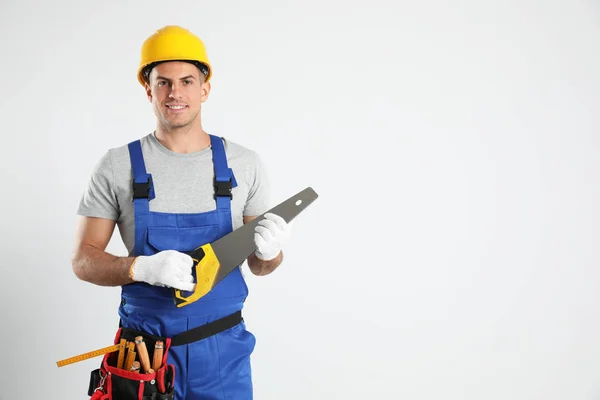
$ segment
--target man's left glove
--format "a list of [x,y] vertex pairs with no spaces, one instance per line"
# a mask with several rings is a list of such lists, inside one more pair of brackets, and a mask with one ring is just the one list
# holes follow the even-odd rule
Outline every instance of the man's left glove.
[[264,261],[268,261],[277,257],[282,249],[289,240],[291,235],[291,225],[286,222],[282,217],[272,213],[267,213],[263,216],[266,217],[259,222],[255,229],[254,239],[257,249],[256,247],[255,255],[260,259]]

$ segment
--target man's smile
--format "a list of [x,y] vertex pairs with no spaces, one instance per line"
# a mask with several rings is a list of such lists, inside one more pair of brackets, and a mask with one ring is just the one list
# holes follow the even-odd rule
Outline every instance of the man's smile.
[[175,104],[168,105],[170,104],[166,105],[167,109],[171,110],[170,111],[175,113],[180,112],[184,110],[188,107],[187,105]]

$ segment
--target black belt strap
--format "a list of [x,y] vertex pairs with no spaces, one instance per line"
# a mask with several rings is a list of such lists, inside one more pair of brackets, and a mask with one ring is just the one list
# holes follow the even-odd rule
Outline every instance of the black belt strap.
[[176,346],[183,345],[207,338],[218,333],[231,328],[237,325],[243,321],[241,310],[222,318],[181,333],[171,338],[171,346]]

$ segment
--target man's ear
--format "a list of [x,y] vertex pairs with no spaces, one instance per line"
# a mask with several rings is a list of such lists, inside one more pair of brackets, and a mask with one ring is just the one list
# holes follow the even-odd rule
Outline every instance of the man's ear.
[[201,101],[203,104],[207,100],[210,93],[211,87],[211,86],[210,82],[203,82],[202,85],[202,94]]
[[145,84],[145,88],[148,100],[151,102],[152,102],[152,93],[150,85],[147,81]]

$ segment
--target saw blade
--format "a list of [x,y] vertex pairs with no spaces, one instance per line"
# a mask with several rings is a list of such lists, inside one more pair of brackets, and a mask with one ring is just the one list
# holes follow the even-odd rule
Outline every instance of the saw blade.
[[319,197],[318,195],[310,186],[302,191],[284,201],[251,221],[212,243],[211,246],[219,262],[220,266],[215,279],[215,285],[229,274],[233,270],[244,262],[256,249],[254,238],[255,229],[259,222],[264,219],[264,215],[268,213],[272,213],[282,217],[288,224]]

